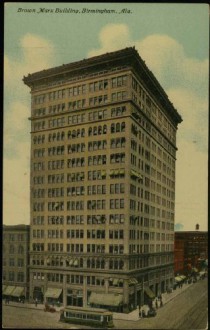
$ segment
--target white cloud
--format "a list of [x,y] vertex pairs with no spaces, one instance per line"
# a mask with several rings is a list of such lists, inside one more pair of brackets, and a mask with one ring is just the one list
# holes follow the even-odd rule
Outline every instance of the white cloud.
[[166,88],[172,87],[174,88],[178,86],[186,89],[190,89],[202,94],[208,92],[208,59],[200,60],[188,57],[185,53],[183,46],[174,39],[166,35],[161,35],[155,34],[149,36],[142,40],[135,42],[136,47],[148,66],[155,74],[161,82],[162,85]]
[[11,85],[17,86],[21,83],[20,87],[23,85],[22,81],[23,75],[27,75],[28,73],[32,73],[38,71],[43,70],[43,68],[48,68],[52,66],[54,61],[53,57],[55,49],[52,43],[45,39],[39,36],[28,33],[21,39],[19,45],[22,56],[21,55],[21,60],[12,60],[7,56],[5,56],[4,74],[4,78],[6,86]]
[[183,120],[179,128],[178,134],[179,140],[185,139],[192,142],[196,142],[196,147],[201,150],[206,151],[208,147],[208,142],[207,138],[208,134],[208,101],[204,98],[189,89],[188,90],[183,88],[179,88],[173,89],[166,90],[170,100],[175,104],[176,108],[178,108],[180,113],[182,114]]
[[30,34],[26,34],[20,41],[20,52],[22,56],[20,60],[10,58],[5,55],[4,68],[4,81],[5,85],[4,108],[4,203],[3,208],[4,222],[8,224],[29,223],[30,210],[29,209],[29,189],[30,185],[29,181],[30,175],[30,123],[28,120],[30,113],[29,87],[25,86],[22,80],[24,75],[38,71],[44,68],[48,68],[54,65],[54,47],[51,42],[39,36]]
[[101,45],[100,49],[95,49],[91,50],[88,54],[88,57],[96,56],[104,53],[117,50],[125,47],[129,45],[131,45],[129,39],[130,41],[130,34],[128,26],[124,24],[109,24],[102,28],[102,29],[99,34],[99,40]]

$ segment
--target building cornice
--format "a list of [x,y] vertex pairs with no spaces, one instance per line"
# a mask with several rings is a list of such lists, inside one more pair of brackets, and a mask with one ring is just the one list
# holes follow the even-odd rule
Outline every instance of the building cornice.
[[170,101],[167,95],[156,78],[139,55],[137,51],[134,47],[131,47],[112,52],[75,62],[49,69],[40,71],[29,75],[23,78],[24,83],[31,88],[37,85],[46,83],[53,79],[55,80],[59,80],[63,79],[64,81],[71,77],[77,76],[83,74],[91,75],[90,74],[101,70],[110,69],[120,65],[127,66],[133,69],[135,73],[139,78],[144,86],[148,89],[152,91],[152,93],[157,99],[161,105],[169,111],[174,120],[177,124],[182,122],[182,119],[178,112]]

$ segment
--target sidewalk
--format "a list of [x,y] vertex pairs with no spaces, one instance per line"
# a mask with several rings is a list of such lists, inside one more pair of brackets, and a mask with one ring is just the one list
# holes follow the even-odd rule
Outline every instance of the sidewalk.
[[[26,308],[38,310],[43,310],[44,312],[45,306],[46,305],[39,303],[38,302],[37,306],[35,306],[35,303],[31,303],[25,302],[25,303],[10,301],[9,304],[5,304],[4,300],[2,306],[9,306],[22,308]],[[54,307],[56,311],[56,312],[60,312],[61,308],[62,310],[62,305],[61,307],[54,306]]]
[[[173,299],[177,296],[183,292],[192,285],[192,283],[190,284],[183,284],[182,288],[178,288],[170,293],[166,293],[162,294],[163,307],[160,308],[164,308],[164,305],[171,301]],[[139,310],[137,307],[137,309],[127,314],[117,313],[113,313],[113,319],[120,320],[125,320],[136,321],[140,319],[139,316]],[[145,305],[143,307],[147,308],[149,307]]]

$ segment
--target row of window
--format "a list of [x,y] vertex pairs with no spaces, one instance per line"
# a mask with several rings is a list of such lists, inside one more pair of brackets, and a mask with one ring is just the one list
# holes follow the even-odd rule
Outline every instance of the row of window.
[[26,281],[24,272],[20,272],[10,271],[9,272],[3,271],[3,275],[2,279],[5,281],[17,282],[21,282],[22,283]]
[[[80,114],[68,116],[68,119],[64,117],[58,117],[48,120],[48,128],[56,128],[65,126],[67,124],[75,124],[84,123],[85,121],[85,113],[81,114]],[[97,111],[89,112],[88,116],[89,120],[89,121],[93,121],[102,120],[106,118],[107,114],[107,110],[99,110],[101,111]],[[46,128],[46,123],[43,119],[42,121],[34,121],[33,124],[33,131],[37,131],[42,130]],[[124,132],[124,128],[122,124],[122,128],[112,128],[111,131],[112,133],[119,132]],[[35,140],[35,142],[40,142],[40,144],[42,140]]]
[[9,258],[9,260],[7,259],[3,259],[3,266],[7,266],[7,262],[8,262],[8,266],[11,267],[16,267],[14,266],[20,267],[24,267],[24,259],[20,258],[22,259],[18,258],[18,259],[13,258]]
[[34,104],[41,104],[47,101],[47,99],[51,101],[52,100],[53,101],[58,99],[62,99],[69,96],[76,96],[84,94],[98,91],[107,89],[110,81],[111,85],[111,88],[115,88],[125,86],[127,85],[127,75],[124,75],[116,77],[110,79],[112,80],[104,79],[87,84],[83,84],[71,87],[67,89],[62,89],[50,92],[48,94],[44,94],[38,95],[34,97]]
[[23,234],[19,233],[18,234],[10,233],[3,232],[3,238],[5,242],[8,241],[23,241],[27,239],[27,234]]
[[[71,144],[67,146],[68,154],[84,152],[85,150],[85,143],[78,143],[76,144]],[[64,155],[65,151],[65,147],[63,146],[58,146],[54,147],[48,148],[48,156],[53,156]],[[119,138],[117,139],[112,139],[111,142],[111,148],[124,148],[125,146],[125,138]],[[96,150],[105,149],[106,145],[103,140],[101,145],[101,140],[96,143],[90,142],[88,145],[89,150]],[[44,157],[45,155],[45,149],[43,148],[41,149],[34,149],[34,157]]]
[[[150,210],[154,210],[153,215],[155,215],[155,208],[145,203],[137,202],[134,200],[130,199],[130,210],[137,210],[143,212],[147,214],[150,214]],[[88,200],[87,203],[87,208],[88,210],[99,209],[106,209],[106,200]],[[67,201],[67,210],[84,210],[85,206],[85,202],[81,200],[79,201],[71,200],[73,201]],[[109,208],[112,209],[121,209],[125,207],[125,203],[124,199],[110,199],[109,204]],[[58,202],[49,202],[48,205],[48,211],[64,211],[64,204],[63,200]],[[45,210],[45,206],[44,202],[37,202],[33,203],[33,211],[36,212],[42,212]],[[78,189],[79,190],[75,189],[69,188],[68,195],[79,195],[83,195],[83,187],[77,187]],[[174,210],[174,203],[172,202],[167,201],[167,208]],[[163,210],[164,218],[169,215]],[[157,213],[157,216],[160,216],[160,214]]]
[[[15,246],[17,245],[10,244],[8,248],[9,255],[10,254],[24,254],[25,250],[25,247],[21,245]],[[4,253],[5,253],[7,249],[5,245],[3,248]]]

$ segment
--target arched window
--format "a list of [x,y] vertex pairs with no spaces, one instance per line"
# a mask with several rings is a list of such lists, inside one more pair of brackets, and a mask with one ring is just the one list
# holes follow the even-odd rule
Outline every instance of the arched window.
[[125,122],[122,122],[121,125],[121,132],[124,132],[125,130]]
[[76,138],[76,130],[73,130],[72,133],[72,138]]
[[93,135],[97,135],[97,128],[96,125],[93,129]]
[[85,129],[83,129],[85,128],[81,129],[81,137],[84,137],[85,135]]
[[101,135],[102,133],[102,127],[100,125],[98,128],[98,135]]
[[111,124],[111,133],[114,133],[115,131],[115,124],[113,124],[115,123]]
[[63,131],[61,134],[61,139],[63,142],[65,135],[65,133]]
[[116,126],[116,132],[120,132],[120,123],[117,123]]
[[107,125],[104,125],[103,128],[103,134],[106,134],[107,132]]
[[71,131],[68,131],[68,139],[72,138],[71,137]]
[[92,136],[92,127],[89,127],[88,134],[90,136]]

